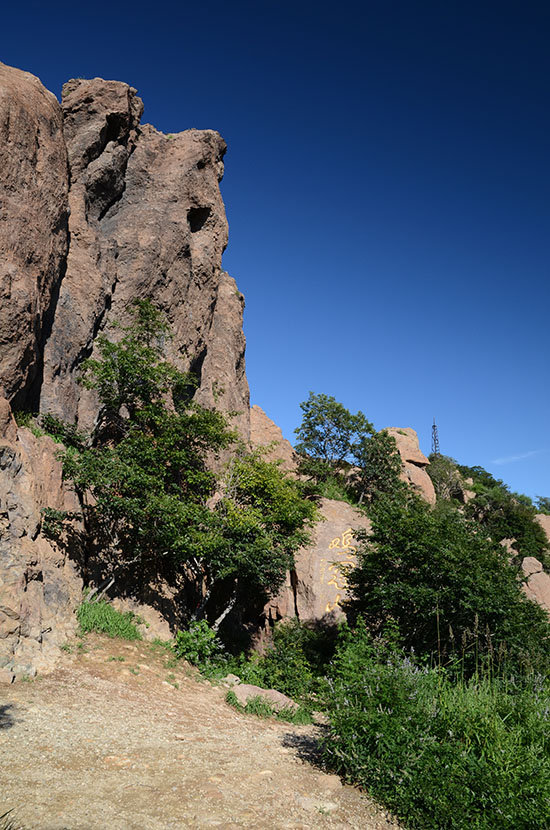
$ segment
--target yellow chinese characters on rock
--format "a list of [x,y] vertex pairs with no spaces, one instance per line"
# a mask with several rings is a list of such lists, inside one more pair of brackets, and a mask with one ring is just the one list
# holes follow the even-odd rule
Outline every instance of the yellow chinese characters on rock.
[[[337,558],[328,564],[327,572],[328,579],[326,584],[335,587],[336,595],[334,602],[328,602],[325,608],[325,613],[329,613],[335,610],[340,604],[343,594],[347,587],[347,582],[345,576],[342,572],[342,566],[353,566],[355,563],[352,557],[356,554],[356,548],[353,544],[353,531],[349,527],[342,535],[333,539],[329,545],[329,550],[333,551],[333,555]],[[322,578],[324,581],[326,562],[323,568]]]

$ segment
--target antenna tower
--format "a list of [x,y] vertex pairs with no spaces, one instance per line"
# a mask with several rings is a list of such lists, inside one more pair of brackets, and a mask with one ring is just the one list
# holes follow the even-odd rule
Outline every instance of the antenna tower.
[[438,432],[437,424],[436,426],[435,416],[433,420],[432,431],[432,454],[437,456],[440,455],[439,439]]

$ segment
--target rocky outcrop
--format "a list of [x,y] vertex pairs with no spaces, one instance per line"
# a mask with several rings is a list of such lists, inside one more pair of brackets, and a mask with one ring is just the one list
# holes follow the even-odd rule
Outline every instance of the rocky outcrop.
[[149,125],[139,126],[143,105],[135,90],[124,83],[96,79],[70,81],[64,86],[62,101],[65,134],[70,166],[70,247],[51,334],[46,346],[40,408],[90,429],[98,409],[94,394],[78,385],[78,370],[83,359],[94,354],[94,344],[99,330],[116,337],[112,322],[128,323],[130,303],[137,298],[153,298],[168,318],[173,336],[166,344],[166,354],[180,369],[193,371],[199,379],[198,401],[228,411],[239,411],[237,423],[243,438],[248,439],[248,388],[244,369],[243,300],[231,278],[221,269],[221,257],[227,243],[227,221],[219,189],[226,145],[217,132],[192,130],[167,137]]
[[429,504],[435,504],[436,496],[433,484],[426,470],[430,460],[420,451],[418,436],[415,430],[408,428],[388,428],[387,432],[395,439],[403,464],[403,480],[411,485]]
[[538,514],[534,517],[544,531],[548,540],[550,546],[550,515],[544,514]]
[[288,440],[283,437],[281,429],[274,423],[258,405],[253,405],[250,411],[250,444],[252,449],[267,448],[265,458],[270,461],[279,461],[282,469],[292,473],[296,470],[296,455],[292,446]]
[[[73,494],[63,486],[56,444],[14,424],[11,412],[13,408],[52,413],[87,430],[92,427],[99,411],[96,397],[77,382],[82,360],[95,354],[98,334],[120,337],[115,321],[126,325],[133,300],[151,297],[166,315],[173,336],[165,342],[165,355],[184,371],[192,371],[198,378],[197,401],[225,412],[238,412],[233,422],[246,442],[249,437],[249,396],[245,370],[242,319],[244,301],[232,278],[220,267],[229,232],[219,188],[226,145],[217,132],[193,130],[167,136],[140,122],[144,106],[134,89],[123,83],[98,79],[69,81],[63,88],[62,105],[32,75],[0,64],[0,537],[0,669],[6,677],[43,670],[75,625],[74,612],[82,585],[76,566],[43,532],[43,509],[78,510]],[[152,615],[148,625],[167,632],[164,622]]]
[[77,568],[61,547],[47,538],[44,532],[43,509],[47,507],[72,512],[79,510],[76,496],[63,484],[61,466],[57,458],[58,446],[47,436],[36,436],[27,428],[17,428],[9,413],[7,402],[0,399],[0,667],[6,680],[19,676],[32,675],[52,666],[59,654],[59,648],[76,629],[75,609],[81,599],[82,583]]
[[527,557],[523,559],[522,566],[523,573],[526,579],[522,586],[523,589],[528,598],[536,602],[550,614],[550,575],[544,572],[542,564],[535,557]]
[[67,155],[62,130],[62,111],[56,99],[32,74],[0,64],[0,380],[0,391],[17,406],[29,395],[33,382],[39,379],[42,347],[50,325],[53,306],[63,276],[67,251],[68,183]]
[[264,611],[266,618],[271,624],[283,618],[296,617],[301,621],[335,621],[343,616],[341,605],[347,597],[347,581],[342,569],[356,562],[356,550],[355,531],[359,529],[370,530],[370,522],[364,514],[345,502],[322,498],[320,505],[321,519],[313,530],[311,544],[299,551],[295,557],[295,569],[289,573],[285,584],[277,596],[270,600]]

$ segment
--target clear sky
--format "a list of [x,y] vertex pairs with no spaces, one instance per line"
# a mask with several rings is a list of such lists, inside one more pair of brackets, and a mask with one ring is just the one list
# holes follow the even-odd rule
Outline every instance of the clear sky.
[[423,450],[429,453],[432,418],[438,419],[441,451],[468,465],[479,464],[529,496],[550,495],[549,272],[550,5],[544,2],[393,0],[330,3],[240,1],[128,3],[56,3],[7,4],[3,11],[0,60],[35,73],[56,95],[69,77],[99,77],[126,81],[137,88],[145,103],[144,120],[169,133],[193,127],[219,129],[229,146],[222,189],[230,225],[230,242],[223,262],[246,297],[247,368],[252,402],[260,404],[290,438],[300,419],[299,403],[312,391],[330,393],[352,410],[362,409],[377,426],[413,426],[419,433]]

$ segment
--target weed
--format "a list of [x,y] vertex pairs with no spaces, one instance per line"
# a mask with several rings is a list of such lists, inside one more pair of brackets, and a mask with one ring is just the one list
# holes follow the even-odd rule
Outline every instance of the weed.
[[135,667],[131,667],[129,670],[132,674],[137,676],[138,675],[140,674],[139,668]]
[[74,649],[72,645],[68,643],[66,643],[60,646],[61,650],[69,654],[72,654]]
[[16,822],[15,818],[11,816],[13,809],[6,812],[0,816],[0,830],[24,830],[23,826]]
[[119,662],[123,662],[125,661],[125,657],[123,656],[112,656],[108,658],[108,662],[113,662],[117,661]]
[[103,600],[96,602],[83,602],[77,610],[77,616],[82,633],[94,631],[107,634],[108,636],[121,638],[127,640],[140,640],[141,636],[135,624],[135,615],[131,612],[120,613],[108,601]]

